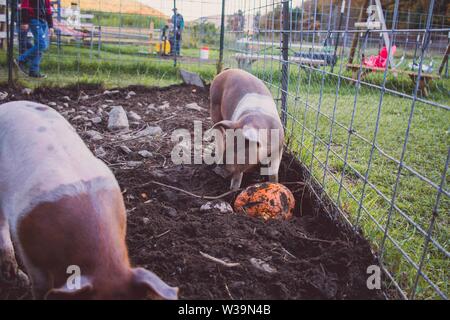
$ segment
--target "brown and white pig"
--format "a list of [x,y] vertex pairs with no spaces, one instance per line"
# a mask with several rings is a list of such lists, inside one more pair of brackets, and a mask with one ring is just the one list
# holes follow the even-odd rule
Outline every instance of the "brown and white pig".
[[[126,213],[123,199],[118,183],[109,168],[92,154],[70,124],[58,113],[47,106],[27,101],[18,101],[0,105],[0,278],[10,280],[19,274],[14,249],[21,258],[31,281],[34,299],[141,299],[145,298],[176,299],[178,289],[169,286],[153,273],[142,268],[131,268],[125,239],[126,231]],[[73,275],[77,276],[72,282],[67,280]],[[71,270],[78,270],[80,274],[72,274]]]
[[[269,181],[278,183],[278,172],[283,152],[284,138],[284,131],[273,97],[268,89],[261,80],[247,72],[237,69],[228,69],[215,77],[210,88],[210,110],[211,118],[214,124],[213,128],[221,131],[223,139],[218,141],[218,153],[225,153],[231,150],[226,144],[225,131],[229,130],[240,131],[246,141],[245,148],[246,155],[249,151],[250,141],[256,144],[257,163],[249,162],[249,156],[245,156],[245,162],[237,161],[236,154],[231,164],[224,154],[225,168],[232,175],[230,188],[233,190],[240,189],[243,173],[262,163],[270,164]],[[236,146],[232,146],[234,153],[238,152]]]

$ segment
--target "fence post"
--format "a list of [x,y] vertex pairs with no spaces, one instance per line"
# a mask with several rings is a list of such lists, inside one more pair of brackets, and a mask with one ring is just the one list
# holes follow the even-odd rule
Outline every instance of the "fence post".
[[16,18],[17,0],[9,0],[7,4],[6,12],[7,30],[7,51],[8,73],[8,82],[10,86],[13,86],[14,82],[13,66],[13,62],[14,56],[13,58],[14,35],[14,26]]
[[289,0],[284,0],[282,6],[282,17],[283,21],[282,28],[283,28],[282,35],[282,72],[281,95],[281,112],[282,110],[281,118],[283,126],[286,127],[287,121],[287,105],[288,91],[289,65],[289,51],[290,29],[290,19]]
[[220,39],[220,45],[219,60],[217,66],[217,74],[218,74],[222,71],[223,67],[224,42],[225,26],[225,0],[222,0],[222,5],[221,20]]

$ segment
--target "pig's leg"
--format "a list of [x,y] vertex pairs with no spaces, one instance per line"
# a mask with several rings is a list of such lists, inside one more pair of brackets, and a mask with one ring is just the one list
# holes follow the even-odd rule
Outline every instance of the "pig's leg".
[[271,182],[278,183],[279,179],[279,175],[278,175],[283,153],[283,149],[282,149],[277,156],[272,159],[271,160],[271,168],[270,168],[272,171],[270,176],[269,174],[269,181]]
[[237,173],[233,173],[233,175],[231,181],[230,189],[233,190],[238,190],[240,187],[242,180],[243,176],[243,172],[235,172]]
[[28,285],[28,278],[18,267],[12,242],[10,234],[9,224],[1,209],[0,210],[0,281],[11,283],[16,283],[22,286]]
[[37,300],[42,300],[46,297],[45,296],[50,290],[52,288],[50,284],[50,280],[46,274],[38,269],[33,267],[29,265],[27,265],[27,270],[29,271],[30,277],[31,278],[33,298]]

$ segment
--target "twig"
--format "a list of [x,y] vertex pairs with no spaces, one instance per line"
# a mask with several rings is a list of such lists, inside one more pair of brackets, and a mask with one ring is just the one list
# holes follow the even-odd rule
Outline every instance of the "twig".
[[166,118],[162,119],[161,119],[153,123],[153,124],[157,124],[164,121],[169,120],[175,117],[177,115],[173,115]]
[[181,192],[193,197],[201,199],[212,200],[217,200],[234,193],[242,190],[242,188],[237,190],[233,190],[229,191],[217,196],[203,196],[197,195],[183,189],[172,186],[159,182],[153,180],[148,182],[134,187],[135,188],[141,188],[147,186],[151,184],[155,184],[164,187],[177,191]]
[[280,244],[280,246],[283,251],[284,252],[291,257],[295,259],[297,259],[297,257],[291,253],[286,249],[282,246]]
[[231,300],[234,300],[233,296],[232,296],[230,291],[228,287],[226,282],[224,282],[225,287],[229,297],[230,297]]
[[154,238],[159,238],[167,234],[171,231],[169,228],[168,230],[160,234],[155,236]]
[[205,258],[212,261],[222,265],[226,267],[235,267],[240,266],[240,263],[233,263],[225,262],[224,260],[217,258],[216,258],[212,256],[202,252],[201,250],[200,253],[204,258]]

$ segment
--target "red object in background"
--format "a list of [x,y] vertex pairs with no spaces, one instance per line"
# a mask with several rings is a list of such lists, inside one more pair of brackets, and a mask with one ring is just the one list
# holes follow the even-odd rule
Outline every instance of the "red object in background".
[[[388,60],[388,51],[386,47],[383,47],[380,52],[379,55],[375,56],[370,56],[370,58],[368,59],[363,59],[363,64],[364,66],[373,67],[385,68]],[[395,45],[391,47],[392,55],[394,55],[396,51],[396,47]]]

